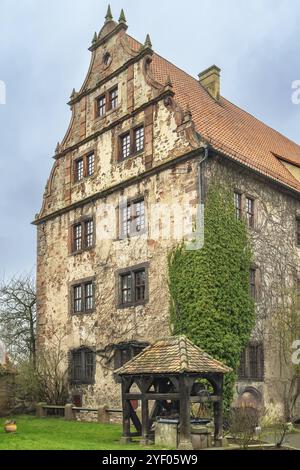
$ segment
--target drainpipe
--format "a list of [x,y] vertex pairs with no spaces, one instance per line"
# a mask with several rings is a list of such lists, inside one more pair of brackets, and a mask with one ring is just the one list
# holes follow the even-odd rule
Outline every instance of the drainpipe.
[[198,197],[199,203],[197,208],[196,229],[196,241],[188,245],[187,249],[192,251],[197,250],[202,248],[204,243],[204,198],[205,194],[204,187],[204,175],[203,166],[205,162],[209,156],[209,146],[206,144],[204,148],[205,152],[203,157],[199,160],[198,165],[198,193],[199,193]]
[[208,159],[209,155],[209,147],[207,143],[204,148],[204,155],[202,159],[198,161],[198,182],[199,200],[199,204],[204,207],[204,198],[205,194],[204,189],[204,173],[203,168],[204,162]]

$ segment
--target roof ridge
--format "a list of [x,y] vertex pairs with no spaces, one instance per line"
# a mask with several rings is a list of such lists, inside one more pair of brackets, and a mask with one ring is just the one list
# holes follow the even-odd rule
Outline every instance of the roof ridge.
[[187,349],[187,337],[183,335],[178,337],[178,343],[180,358],[180,367],[182,371],[187,370],[189,366],[188,354]]

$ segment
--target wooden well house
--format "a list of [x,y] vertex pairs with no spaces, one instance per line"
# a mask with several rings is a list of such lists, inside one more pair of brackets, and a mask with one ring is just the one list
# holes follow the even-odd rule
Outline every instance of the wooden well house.
[[[209,402],[213,404],[214,440],[216,444],[222,439],[222,400],[224,375],[232,370],[219,361],[214,359],[184,336],[162,339],[144,349],[140,354],[115,372],[121,378],[122,390],[123,418],[123,442],[129,442],[133,436],[142,436],[141,444],[147,444],[153,440],[153,424],[161,417],[178,417],[179,427],[178,449],[192,449],[191,422],[191,404]],[[141,420],[134,406],[136,401],[141,401]],[[211,385],[209,393],[203,386],[200,379],[205,379]],[[131,433],[131,421],[137,432]]]

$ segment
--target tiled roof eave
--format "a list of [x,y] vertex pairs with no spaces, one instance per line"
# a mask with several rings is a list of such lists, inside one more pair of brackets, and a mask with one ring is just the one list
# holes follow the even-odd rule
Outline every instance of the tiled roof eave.
[[269,169],[266,169],[263,165],[255,164],[251,163],[247,157],[239,155],[234,150],[230,149],[224,149],[224,146],[220,146],[217,144],[209,142],[210,148],[219,154],[231,160],[236,163],[240,164],[246,168],[249,169],[257,174],[267,178],[272,181],[286,189],[290,190],[296,195],[300,198],[300,181],[298,189],[295,184],[295,186],[284,180],[284,178],[276,175],[276,173]]

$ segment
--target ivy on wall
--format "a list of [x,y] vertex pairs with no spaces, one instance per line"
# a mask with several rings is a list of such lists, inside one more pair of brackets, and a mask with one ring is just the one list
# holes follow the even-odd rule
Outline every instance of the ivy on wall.
[[184,244],[175,248],[169,255],[169,286],[171,298],[171,321],[174,334],[184,334],[200,347],[215,358],[221,360],[235,372],[225,375],[224,396],[224,407],[228,409],[233,397],[233,389],[236,378],[236,373],[242,351],[248,342],[255,322],[255,306],[249,290],[249,276],[252,254],[245,221],[236,219],[233,198],[233,192],[219,183],[214,181],[209,188],[205,207],[204,242],[203,248],[193,251],[187,250]]

